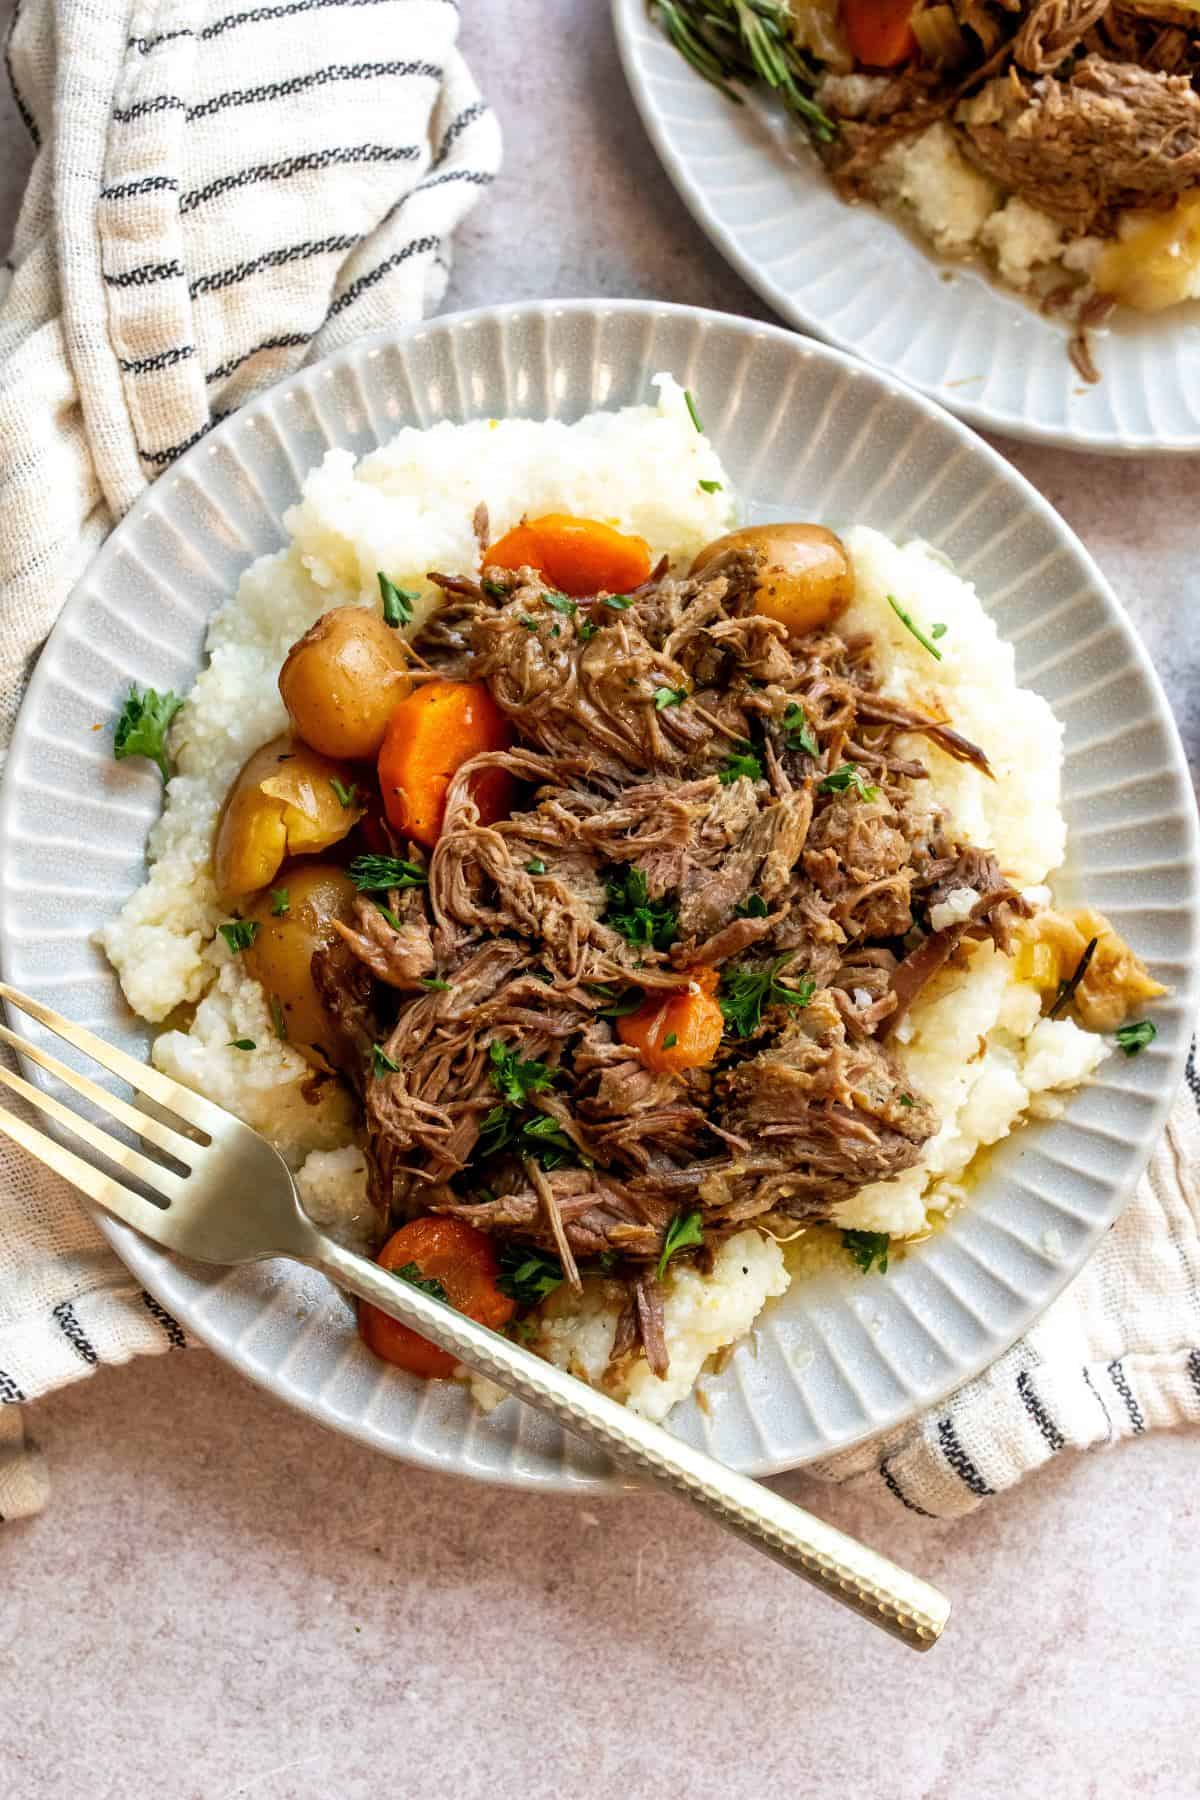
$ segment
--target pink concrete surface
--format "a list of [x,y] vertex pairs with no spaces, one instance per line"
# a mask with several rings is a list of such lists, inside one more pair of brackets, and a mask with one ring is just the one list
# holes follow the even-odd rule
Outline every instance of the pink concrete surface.
[[[608,1800],[967,1800],[1195,1800],[1200,1616],[1196,1438],[1163,1436],[1057,1465],[958,1524],[931,1523],[791,1476],[785,1490],[947,1588],[957,1611],[942,1645],[922,1659],[888,1642],[663,1497],[588,1503],[475,1488],[394,1465],[278,1406],[199,1351],[103,1373],[31,1409],[55,1482],[49,1510],[37,1520],[0,1528],[0,1800],[241,1800]],[[460,237],[451,306],[536,295],[649,295],[768,316],[693,227],[657,166],[622,84],[602,0],[465,0],[464,42],[506,125],[507,167]],[[1195,759],[1200,745],[1200,646],[1195,521],[1200,461],[1121,463],[1000,444],[1080,532],[1117,586],[1154,653]],[[0,226],[10,220],[29,156],[8,96],[0,100]]]

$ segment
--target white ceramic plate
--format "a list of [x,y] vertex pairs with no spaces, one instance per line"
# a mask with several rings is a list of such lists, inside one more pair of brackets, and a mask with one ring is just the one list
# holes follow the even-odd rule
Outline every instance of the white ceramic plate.
[[1041,316],[971,267],[943,262],[875,208],[843,204],[794,122],[756,92],[740,108],[730,103],[683,60],[648,16],[646,0],[611,0],[623,65],[642,119],[667,172],[700,226],[741,275],[785,318],[897,375],[979,427],[1063,446],[1105,452],[1179,452],[1200,450],[1200,301],[1155,317],[1130,315],[1095,337],[1096,359],[1104,378],[1092,387],[1083,383],[1067,357],[1067,328]]
[[[404,424],[502,414],[568,417],[646,399],[652,374],[670,369],[691,391],[752,517],[808,517],[930,539],[974,582],[1017,653],[1019,678],[1047,696],[1067,729],[1065,789],[1073,852],[1065,887],[1106,911],[1173,991],[1156,1010],[1158,1041],[1133,1061],[1114,1055],[1060,1121],[1026,1130],[993,1160],[971,1206],[885,1278],[833,1277],[796,1285],[708,1388],[709,1411],[689,1403],[675,1412],[673,1428],[743,1470],[775,1472],[842,1446],[919,1410],[1001,1354],[1081,1264],[1128,1194],[1147,1157],[1180,1069],[1197,990],[1197,868],[1194,808],[1179,741],[1157,681],[1119,605],[1076,540],[1041,498],[979,439],[928,402],[841,354],[780,329],[693,310],[639,303],[568,302],[463,315],[408,332],[366,339],[278,387],[222,424],[157,482],[115,532],[72,597],[39,662],[20,717],[0,796],[0,954],[9,981],[141,1054],[148,1034],[123,1008],[115,979],[89,937],[142,879],[144,838],[161,800],[154,771],[113,761],[95,723],[115,716],[130,682],[186,690],[199,670],[206,622],[252,558],[281,542],[280,517],[327,446],[369,451]],[[546,1487],[598,1481],[603,1466],[541,1418],[510,1401],[484,1420],[452,1383],[420,1384],[372,1359],[358,1342],[347,1305],[315,1275],[281,1263],[229,1273],[177,1263],[121,1227],[105,1226],[120,1255],[168,1309],[233,1365],[316,1417],[399,1457],[478,1477]]]

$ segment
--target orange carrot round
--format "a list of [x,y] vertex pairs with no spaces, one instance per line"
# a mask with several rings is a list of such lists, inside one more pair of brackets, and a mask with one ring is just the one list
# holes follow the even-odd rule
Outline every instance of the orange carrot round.
[[841,0],[841,23],[850,51],[856,62],[870,68],[892,68],[912,60],[917,52],[917,42],[910,23],[914,0]]
[[575,599],[603,592],[620,593],[639,586],[649,575],[652,564],[651,546],[641,537],[619,531],[602,522],[559,512],[520,522],[488,549],[483,560],[484,568],[518,569],[523,566],[534,567],[548,584]]
[[[514,732],[484,685],[439,679],[420,685],[394,708],[378,761],[379,782],[388,821],[399,835],[433,847],[441,830],[448,784],[462,764],[481,752],[508,748]],[[473,796],[484,824],[504,816],[511,806],[512,780],[503,770],[482,770],[474,783]]]
[[[421,1278],[437,1280],[454,1309],[493,1329],[501,1329],[513,1315],[515,1303],[496,1286],[500,1268],[490,1239],[463,1220],[450,1217],[430,1216],[416,1219],[395,1232],[375,1259],[383,1269],[394,1270],[413,1265]],[[380,1358],[423,1378],[449,1377],[456,1365],[455,1358],[368,1302],[358,1303],[359,1331],[367,1346]]]
[[637,1050],[644,1065],[654,1071],[676,1073],[706,1066],[715,1056],[723,1035],[724,1019],[715,995],[720,978],[715,970],[703,966],[690,972],[691,988],[669,995],[651,994],[640,1008],[616,1021],[619,1040]]

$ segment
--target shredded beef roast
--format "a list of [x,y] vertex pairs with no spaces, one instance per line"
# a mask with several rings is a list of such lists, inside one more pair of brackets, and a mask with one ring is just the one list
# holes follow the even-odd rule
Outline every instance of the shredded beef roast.
[[[657,1265],[672,1221],[698,1211],[706,1245],[752,1220],[783,1230],[820,1218],[863,1185],[892,1178],[917,1162],[939,1119],[903,1074],[886,1040],[921,988],[973,936],[1005,943],[1024,905],[987,852],[955,842],[927,790],[921,740],[990,774],[985,754],[940,720],[881,696],[871,642],[824,629],[796,642],[753,610],[753,560],[732,555],[689,581],[660,574],[633,594],[577,604],[547,593],[532,570],[480,583],[441,575],[446,602],[419,639],[429,668],[485,682],[518,734],[513,749],[478,757],[455,774],[425,884],[360,902],[313,970],[330,1015],[328,1054],[363,1100],[372,1197],[384,1218],[443,1211],[558,1258],[569,1284],[596,1257],[630,1295],[617,1342],[667,1366]],[[620,1036],[621,1014],[686,989],[701,967],[750,985],[760,1003],[734,1016],[711,1065],[681,1073],[653,1072]],[[507,818],[482,822],[472,782],[483,768],[504,768],[518,797]],[[953,894],[954,925],[938,931],[930,915]],[[978,896],[964,918],[963,889]]]

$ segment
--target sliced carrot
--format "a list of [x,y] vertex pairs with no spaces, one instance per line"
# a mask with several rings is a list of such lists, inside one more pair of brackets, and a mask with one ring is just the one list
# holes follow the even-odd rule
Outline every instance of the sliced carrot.
[[841,0],[841,23],[850,51],[856,62],[870,68],[892,68],[914,59],[917,53],[917,42],[910,23],[915,0]]
[[[490,1239],[465,1221],[450,1217],[430,1216],[413,1220],[391,1236],[376,1259],[382,1268],[394,1270],[413,1265],[421,1278],[439,1282],[454,1309],[493,1329],[500,1329],[513,1315],[516,1303],[497,1288],[499,1265]],[[425,1378],[449,1377],[456,1365],[455,1358],[367,1301],[358,1303],[359,1332],[370,1349],[382,1359]]]
[[724,1018],[715,996],[719,980],[717,971],[704,967],[690,971],[691,989],[669,995],[651,994],[639,1009],[617,1020],[619,1040],[637,1050],[644,1065],[654,1071],[676,1073],[707,1066],[716,1054],[724,1031]]
[[600,521],[555,512],[532,520],[524,520],[490,547],[483,560],[483,567],[517,569],[527,565],[537,570],[549,585],[577,599],[602,592],[620,593],[639,586],[650,575],[652,553],[649,544],[641,537],[621,532]]
[[[379,780],[387,819],[396,832],[428,846],[435,844],[442,825],[448,784],[462,764],[483,751],[506,749],[513,741],[513,729],[483,684],[436,680],[420,685],[394,708],[378,761]],[[484,770],[477,777],[472,794],[484,823],[491,823],[511,810],[512,780],[503,770]]]

